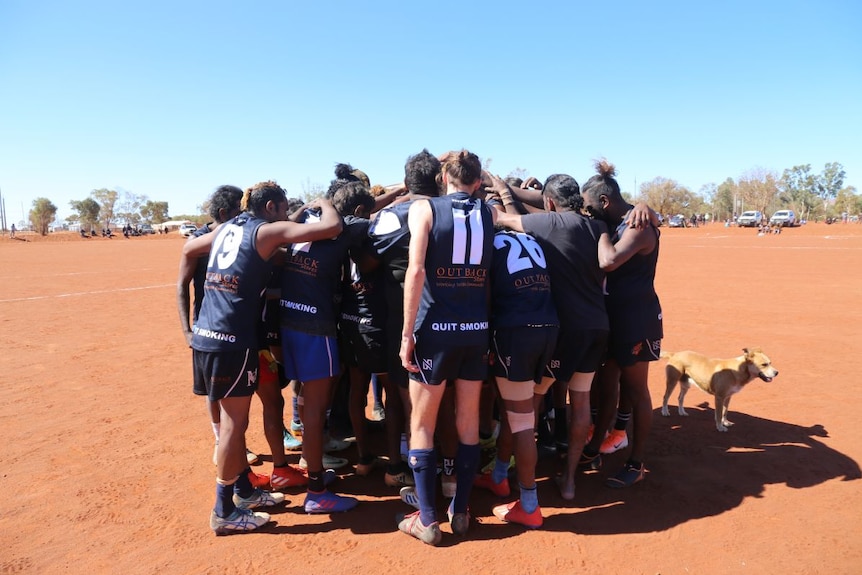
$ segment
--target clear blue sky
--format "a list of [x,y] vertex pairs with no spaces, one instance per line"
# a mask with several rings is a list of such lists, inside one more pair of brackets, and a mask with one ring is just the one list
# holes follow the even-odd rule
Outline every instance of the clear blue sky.
[[69,201],[84,199],[95,188],[123,189],[169,203],[171,215],[193,213],[218,184],[247,185],[273,178],[297,196],[311,184],[328,185],[336,162],[348,162],[368,173],[373,183],[389,184],[402,180],[404,159],[425,147],[435,154],[465,146],[490,162],[491,171],[504,175],[519,167],[541,179],[553,172],[567,172],[582,182],[592,175],[592,159],[604,156],[616,164],[624,191],[657,177],[671,178],[693,191],[758,168],[780,172],[797,164],[810,164],[818,174],[827,162],[841,162],[847,173],[845,184],[862,189],[862,6],[856,0],[687,2],[566,2],[256,1],[78,1],[0,0],[0,190],[6,201],[7,223],[18,222],[37,196],[51,199],[62,218],[70,214]]

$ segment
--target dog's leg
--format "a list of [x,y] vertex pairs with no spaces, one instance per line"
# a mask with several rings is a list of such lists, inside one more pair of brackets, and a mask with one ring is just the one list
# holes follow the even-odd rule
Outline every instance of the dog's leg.
[[680,393],[678,399],[678,411],[679,415],[684,416],[688,416],[688,415],[684,408],[684,399],[691,385],[691,379],[685,374],[680,381]]
[[666,391],[664,395],[661,412],[662,416],[669,417],[668,401],[674,389],[682,374],[677,368],[670,364],[666,365]]
[[728,431],[728,427],[723,422],[725,418],[725,406],[728,398],[717,395],[715,397],[715,419],[716,427],[719,432],[724,432]]
[[727,417],[728,412],[729,408],[729,404],[732,396],[727,396],[724,400],[722,416],[721,422],[725,429],[729,428],[730,426],[734,425],[733,422],[729,421]]

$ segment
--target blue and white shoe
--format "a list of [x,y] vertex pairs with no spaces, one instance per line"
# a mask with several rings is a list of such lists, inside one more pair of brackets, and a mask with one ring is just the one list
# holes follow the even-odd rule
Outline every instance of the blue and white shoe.
[[271,507],[285,502],[285,497],[283,493],[277,492],[270,492],[259,489],[255,489],[251,496],[247,498],[242,498],[235,492],[233,496],[233,501],[237,508],[242,509],[253,509],[263,507]]
[[268,513],[260,512],[254,512],[250,510],[237,508],[231,515],[226,518],[222,518],[216,515],[215,511],[211,512],[210,522],[210,526],[216,535],[226,535],[236,533],[242,533],[252,531],[262,526],[271,521],[271,517]]
[[295,436],[285,428],[283,436],[283,443],[285,450],[292,451],[298,451],[302,449],[302,439]]

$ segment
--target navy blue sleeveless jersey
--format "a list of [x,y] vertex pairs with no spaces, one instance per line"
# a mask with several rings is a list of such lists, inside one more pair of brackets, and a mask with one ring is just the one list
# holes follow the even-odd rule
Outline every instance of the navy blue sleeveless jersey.
[[492,309],[491,322],[494,329],[528,326],[554,326],[559,325],[558,319],[551,292],[550,276],[544,252],[536,240],[528,234],[509,231],[500,231],[495,234],[491,281],[492,293]]
[[218,231],[211,248],[204,285],[205,294],[197,321],[193,328],[192,347],[197,350],[210,352],[235,351],[246,349],[257,349],[258,324],[260,320],[260,298],[270,274],[271,264],[259,256],[256,247],[256,236],[258,228],[268,222],[244,213],[227,223]]
[[405,275],[408,263],[408,255],[410,235],[408,224],[408,216],[409,208],[413,201],[407,201],[382,209],[371,224],[368,233],[372,241],[376,253],[385,271],[385,282],[400,286],[402,295]]
[[489,276],[493,247],[493,217],[488,206],[482,201],[461,191],[442,197],[429,199],[433,217],[425,259],[426,277],[415,325],[416,332],[424,328],[437,335],[456,336],[450,341],[455,345],[478,345],[489,340]]
[[[343,261],[351,247],[359,246],[367,234],[368,221],[349,216],[344,221],[343,229],[337,238],[291,244],[287,253],[282,274],[280,308],[281,327],[312,335],[335,337],[340,295],[340,286]],[[319,221],[319,215],[307,210],[303,222]]]
[[[650,225],[650,229],[656,234],[656,245],[654,250],[647,254],[636,254],[621,266],[607,275],[607,293],[606,300],[612,338],[619,342],[633,342],[645,339],[655,340],[663,338],[662,312],[658,296],[654,287],[654,280],[659,251],[659,231]],[[612,241],[616,243],[630,229],[624,222],[616,228]]]
[[[370,271],[360,271],[359,267],[354,260],[361,261],[373,253],[372,238],[366,234],[360,239],[362,244],[351,250],[350,257],[345,259],[342,275],[341,294],[342,292],[340,321],[356,323],[360,332],[367,331],[378,331],[385,328],[387,304],[384,287],[384,268],[379,266]],[[366,226],[371,223],[367,220],[356,219],[362,222],[366,222]]]
[[[198,259],[193,277],[192,283],[194,291],[193,295],[192,324],[195,323],[199,314],[204,294],[204,285],[206,277],[208,258],[207,256],[203,256]],[[210,222],[202,226],[192,233],[192,237],[199,237],[212,231],[211,227],[214,223]]]

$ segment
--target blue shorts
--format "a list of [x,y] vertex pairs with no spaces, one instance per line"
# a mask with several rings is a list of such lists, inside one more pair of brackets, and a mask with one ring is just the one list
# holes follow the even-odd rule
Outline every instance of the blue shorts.
[[285,328],[281,328],[281,339],[283,355],[284,374],[286,379],[307,382],[337,376],[340,372],[340,361],[337,342],[335,337],[308,334]]
[[252,396],[257,388],[258,370],[258,353],[251,350],[246,350],[234,352],[209,352],[193,350],[193,390],[195,394],[206,395],[212,401],[217,401],[226,398]]
[[514,382],[532,381],[536,383],[540,382],[545,372],[546,366],[550,360],[557,344],[559,330],[558,326],[529,327],[523,326],[495,330],[492,337],[492,348],[494,356],[492,366],[492,375]]

